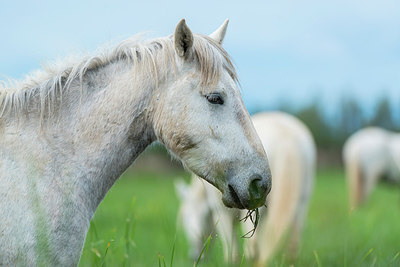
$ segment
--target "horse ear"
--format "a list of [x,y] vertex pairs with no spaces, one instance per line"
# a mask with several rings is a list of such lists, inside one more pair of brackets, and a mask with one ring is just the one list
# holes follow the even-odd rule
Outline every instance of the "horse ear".
[[218,43],[222,45],[226,32],[229,21],[229,19],[226,19],[222,25],[215,31],[211,34],[208,36],[211,38],[218,42]]
[[190,53],[193,43],[193,35],[191,31],[187,25],[184,18],[177,24],[174,35],[175,48],[177,52],[180,57],[188,57],[186,56]]

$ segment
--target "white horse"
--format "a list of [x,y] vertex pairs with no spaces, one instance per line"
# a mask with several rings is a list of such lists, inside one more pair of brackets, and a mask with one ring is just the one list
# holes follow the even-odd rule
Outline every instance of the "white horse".
[[[299,242],[302,228],[305,220],[312,191],[316,164],[316,147],[312,135],[305,125],[293,116],[280,112],[259,113],[253,117],[253,122],[257,132],[268,154],[272,174],[274,178],[274,184],[270,195],[266,203],[268,208],[262,211],[257,229],[253,237],[246,240],[246,256],[257,262],[262,266],[272,257],[284,239],[285,234],[289,234],[291,255],[295,256]],[[239,254],[236,236],[238,221],[237,211],[225,208],[217,201],[220,197],[220,193],[194,176],[189,187],[182,182],[177,185],[179,195],[182,200],[178,219],[183,221],[183,226],[190,243],[192,257],[196,257],[201,250],[205,235],[210,233],[209,227],[216,227],[216,231],[221,238],[224,247],[225,259],[229,261],[238,259]],[[247,234],[253,227],[253,223],[246,223],[244,229]]]
[[343,157],[348,181],[350,202],[350,207],[354,208],[365,202],[368,198],[376,184],[379,178],[385,177],[390,181],[400,183],[400,134],[391,132],[377,127],[370,127],[362,129],[350,136],[345,143],[343,150]]
[[238,239],[236,235],[240,214],[239,210],[235,209],[229,209],[221,204],[221,194],[208,184],[199,179],[196,175],[193,175],[189,186],[183,180],[178,180],[175,185],[177,193],[181,201],[180,208],[178,214],[178,222],[179,228],[183,228],[189,244],[189,255],[192,260],[197,260],[200,254],[208,235],[218,233],[223,245],[225,261],[231,263],[237,261],[239,257]]
[[235,70],[228,55],[221,45],[226,31],[227,21],[210,36],[193,34],[183,19],[176,27],[174,35],[142,43],[130,38],[114,48],[59,68],[54,67],[28,78],[22,83],[0,88],[0,265],[27,265],[70,266],[78,263],[90,221],[97,207],[107,192],[117,179],[149,144],[158,140],[189,169],[215,186],[222,192],[224,205],[231,207],[253,209],[263,205],[271,184],[271,179],[266,154],[253,126],[240,96]]

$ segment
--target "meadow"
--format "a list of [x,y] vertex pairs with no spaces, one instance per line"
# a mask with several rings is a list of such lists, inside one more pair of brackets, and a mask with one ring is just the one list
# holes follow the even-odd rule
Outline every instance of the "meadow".
[[[133,170],[128,171],[118,180],[99,207],[91,223],[79,266],[195,266],[194,261],[188,257],[188,246],[185,236],[176,221],[179,205],[174,186],[175,179],[189,179],[189,174],[179,171],[163,173],[137,171]],[[356,211],[349,211],[346,187],[343,170],[339,169],[318,170],[307,221],[303,232],[300,251],[296,260],[290,261],[285,250],[280,251],[272,261],[270,266],[363,266],[400,266],[400,190],[396,185],[379,184],[368,203]],[[211,242],[205,242],[207,250],[196,266],[233,266],[224,263],[221,243],[217,236],[213,236]],[[248,260],[244,256],[237,266],[250,266]]]

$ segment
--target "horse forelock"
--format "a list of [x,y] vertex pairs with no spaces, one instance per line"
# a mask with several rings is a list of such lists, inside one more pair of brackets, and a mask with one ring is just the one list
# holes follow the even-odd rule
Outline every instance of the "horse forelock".
[[229,55],[218,42],[208,36],[204,35],[197,35],[194,41],[194,51],[199,62],[201,77],[202,75],[202,82],[205,86],[209,84],[214,85],[218,82],[222,71],[224,70],[228,72],[232,79],[236,82],[238,82],[238,79],[235,68],[231,60]]
[[[172,67],[176,73],[176,54],[172,36],[158,38],[148,41],[143,41],[140,34],[120,42],[112,48],[106,47],[102,48],[94,55],[86,55],[78,57],[69,56],[65,59],[50,63],[44,66],[42,70],[35,71],[27,75],[24,80],[20,81],[12,80],[0,81],[0,121],[8,113],[21,111],[32,96],[40,96],[41,111],[48,102],[52,102],[69,87],[74,80],[79,79],[81,85],[85,73],[113,62],[125,59],[132,63],[135,67],[135,75],[143,71],[148,71],[152,72],[156,87],[161,72],[168,72]],[[194,54],[198,62],[202,85],[217,85],[222,71],[227,71],[234,81],[238,83],[238,80],[235,68],[227,52],[223,49],[221,45],[206,35],[195,34],[193,48]]]

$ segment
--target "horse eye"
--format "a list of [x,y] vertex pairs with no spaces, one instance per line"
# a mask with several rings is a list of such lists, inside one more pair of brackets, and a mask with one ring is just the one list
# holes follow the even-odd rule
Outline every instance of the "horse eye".
[[224,102],[221,95],[218,93],[213,93],[205,95],[206,99],[211,103],[214,104],[218,104],[222,105]]

